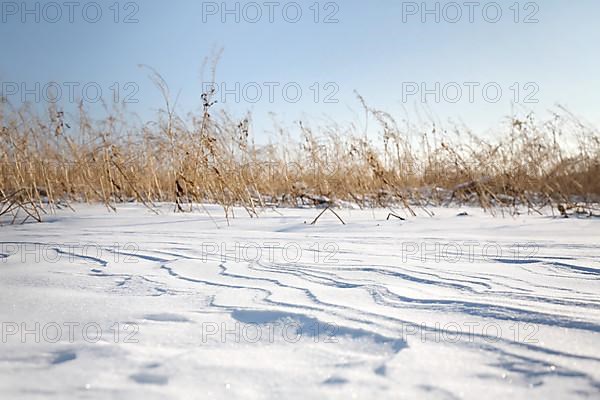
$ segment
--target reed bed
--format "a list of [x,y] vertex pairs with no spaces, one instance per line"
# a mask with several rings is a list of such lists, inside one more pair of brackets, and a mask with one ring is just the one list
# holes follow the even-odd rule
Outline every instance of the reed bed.
[[42,221],[45,214],[82,202],[99,202],[115,212],[119,203],[140,202],[155,212],[157,203],[171,202],[176,212],[187,212],[208,202],[221,204],[228,219],[233,216],[233,206],[242,206],[251,217],[258,217],[262,208],[282,206],[375,207],[403,208],[408,215],[430,214],[427,208],[432,205],[477,204],[492,213],[538,212],[548,206],[565,217],[573,212],[595,215],[600,194],[600,136],[596,129],[581,122],[565,109],[558,109],[549,121],[538,121],[534,115],[514,116],[491,138],[478,137],[461,126],[440,127],[433,123],[414,125],[399,123],[388,113],[368,107],[363,98],[358,98],[370,119],[377,123],[378,137],[368,136],[354,125],[317,127],[299,122],[296,132],[282,132],[278,140],[268,145],[254,144],[249,116],[237,119],[217,109],[210,92],[203,94],[203,112],[183,119],[172,111],[165,91],[166,105],[153,123],[135,127],[129,125],[127,115],[115,112],[100,120],[92,119],[81,105],[76,115],[66,115],[54,105],[42,116],[25,105],[17,109],[5,102],[0,104],[0,216],[9,222]]

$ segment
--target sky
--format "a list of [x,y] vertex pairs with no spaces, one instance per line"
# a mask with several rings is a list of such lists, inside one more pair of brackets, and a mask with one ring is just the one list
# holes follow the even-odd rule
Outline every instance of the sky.
[[331,122],[364,124],[364,113],[355,93],[361,94],[369,106],[389,112],[393,116],[415,122],[432,115],[435,120],[462,122],[477,132],[489,132],[516,109],[544,113],[560,104],[589,122],[599,124],[600,84],[600,24],[600,4],[597,0],[518,2],[514,1],[450,2],[354,1],[227,1],[207,2],[187,0],[101,1],[35,1],[1,2],[0,29],[0,91],[12,104],[35,103],[43,107],[60,91],[59,105],[69,111],[80,98],[91,108],[100,109],[99,93],[106,102],[127,102],[126,107],[143,121],[153,119],[155,110],[163,106],[161,95],[150,78],[149,66],[161,74],[169,86],[172,101],[177,100],[176,110],[182,115],[202,109],[201,93],[213,82],[208,68],[203,70],[204,60],[222,51],[215,78],[217,109],[225,109],[242,119],[249,110],[252,114],[252,129],[259,142],[268,140],[273,131],[273,120],[286,127],[300,120],[316,125]]

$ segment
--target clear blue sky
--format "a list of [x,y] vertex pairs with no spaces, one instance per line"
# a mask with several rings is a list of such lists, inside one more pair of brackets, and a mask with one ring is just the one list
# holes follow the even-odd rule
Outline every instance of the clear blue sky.
[[[81,1],[70,16],[68,6],[61,6],[62,18],[45,2],[28,1],[32,13],[23,15],[22,2],[3,2],[0,23],[0,81],[26,83],[31,87],[36,82],[97,82],[110,101],[112,83],[119,82],[121,98],[134,90],[125,83],[134,82],[140,90],[132,97],[140,102],[127,106],[145,119],[151,118],[151,110],[162,106],[160,95],[138,64],[149,64],[164,76],[174,96],[179,93],[178,111],[183,114],[200,108],[203,77],[200,73],[203,60],[216,48],[225,49],[217,73],[217,81],[232,88],[256,81],[264,94],[256,104],[248,103],[243,95],[239,104],[231,94],[220,105],[242,117],[247,109],[254,113],[254,128],[259,140],[267,137],[262,131],[271,129],[269,110],[288,124],[298,119],[324,121],[330,119],[360,123],[363,116],[353,90],[360,92],[372,106],[386,110],[401,118],[407,113],[414,121],[424,109],[420,94],[408,95],[410,82],[425,83],[429,89],[455,82],[461,85],[462,99],[456,103],[448,102],[457,95],[453,88],[437,104],[433,94],[427,96],[428,106],[441,120],[461,120],[480,131],[496,126],[502,117],[510,113],[517,83],[521,103],[529,93],[539,104],[523,104],[525,108],[544,111],[559,103],[592,122],[600,122],[600,56],[598,50],[600,39],[600,4],[597,0],[518,2],[518,17],[512,0],[498,2],[503,14],[498,23],[487,22],[495,19],[496,9],[484,1],[471,9],[459,1],[463,15],[457,23],[452,23],[457,10],[440,1],[439,24],[434,14],[425,15],[426,21],[422,23],[421,2],[347,0],[335,2],[298,1],[303,14],[299,22],[293,23],[296,7],[285,0],[271,7],[258,0],[263,16],[256,24],[248,21],[256,16],[256,8],[239,2],[239,24],[235,14],[222,15],[222,2],[144,0],[133,4],[124,0],[118,3],[119,15],[115,15],[114,1],[99,1],[102,13],[98,23],[87,22],[95,19],[95,8]],[[485,102],[481,86],[495,81],[503,91],[498,103]],[[282,85],[297,82],[303,91],[299,103],[291,103],[282,96]],[[478,82],[472,104],[464,82]],[[267,82],[278,82],[271,104]],[[339,103],[324,103],[327,94],[332,94]],[[8,97],[14,103],[20,103],[19,93]],[[319,88],[319,101],[315,103],[315,82]],[[235,1],[226,1],[227,8],[235,9]],[[428,1],[427,8],[434,9],[436,2]],[[127,16],[139,22],[124,23]],[[338,23],[322,23],[328,17]],[[316,24],[315,8],[320,10]],[[269,22],[271,8],[274,22]],[[527,18],[538,23],[524,23]]]

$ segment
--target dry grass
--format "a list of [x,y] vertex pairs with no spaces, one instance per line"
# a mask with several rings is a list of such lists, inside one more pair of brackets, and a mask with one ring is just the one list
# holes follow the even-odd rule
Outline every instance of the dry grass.
[[327,205],[332,206],[352,203],[362,207],[404,207],[410,214],[428,213],[426,206],[475,202],[491,212],[514,212],[525,207],[532,213],[548,205],[566,215],[572,209],[592,214],[600,194],[600,138],[596,130],[581,123],[565,110],[560,110],[551,121],[537,122],[532,115],[512,119],[503,132],[492,140],[479,139],[461,126],[443,130],[433,124],[421,126],[399,125],[390,114],[367,107],[365,101],[359,97],[367,113],[378,123],[380,138],[369,141],[358,128],[333,126],[314,130],[303,124],[299,124],[300,140],[292,140],[288,132],[282,133],[280,142],[269,146],[256,146],[248,129],[249,117],[240,121],[217,111],[209,93],[203,94],[204,112],[185,121],[173,113],[165,83],[156,74],[156,82],[163,92],[166,105],[154,123],[135,129],[127,125],[126,118],[118,113],[99,121],[92,121],[81,106],[78,115],[68,117],[55,109],[49,109],[49,117],[41,117],[26,107],[14,109],[7,103],[0,104],[0,214],[13,222],[31,219],[41,221],[45,213],[79,202],[101,202],[114,211],[118,203],[136,201],[154,210],[154,202],[172,202],[176,211],[187,211],[204,202],[215,202],[222,205],[228,218],[232,216],[232,206],[243,206],[252,217],[257,217],[261,208],[269,206]]

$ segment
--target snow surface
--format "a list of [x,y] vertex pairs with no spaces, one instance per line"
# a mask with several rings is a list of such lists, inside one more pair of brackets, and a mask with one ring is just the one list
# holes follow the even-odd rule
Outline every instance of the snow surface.
[[129,205],[112,214],[98,206],[78,206],[76,213],[64,211],[46,217],[46,223],[0,227],[0,319],[2,326],[0,349],[0,398],[179,399],[243,398],[272,399],[500,398],[523,399],[600,398],[600,220],[526,215],[494,218],[477,209],[435,209],[436,216],[386,220],[387,210],[341,210],[344,226],[330,213],[325,213],[315,226],[309,224],[320,210],[308,209],[264,210],[260,219],[252,219],[239,208],[229,227],[216,205],[191,214],[176,214],[166,205],[157,217],[141,206]]

